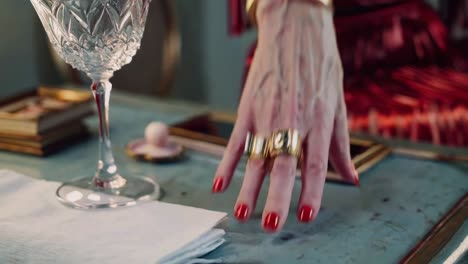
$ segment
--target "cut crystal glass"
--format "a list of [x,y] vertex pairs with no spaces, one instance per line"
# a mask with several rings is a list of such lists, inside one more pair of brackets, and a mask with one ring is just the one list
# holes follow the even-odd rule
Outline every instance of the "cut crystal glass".
[[56,52],[71,66],[86,73],[93,81],[91,87],[96,103],[99,119],[100,136],[99,140],[98,167],[94,177],[83,178],[61,185],[57,191],[57,197],[63,203],[72,207],[85,209],[94,208],[105,208],[132,205],[139,201],[157,199],[160,193],[159,185],[152,178],[136,177],[124,177],[119,174],[112,151],[108,125],[108,114],[109,100],[112,86],[109,80],[118,69],[131,62],[132,58],[139,49],[144,30],[149,7],[151,0],[30,0],[34,7]]

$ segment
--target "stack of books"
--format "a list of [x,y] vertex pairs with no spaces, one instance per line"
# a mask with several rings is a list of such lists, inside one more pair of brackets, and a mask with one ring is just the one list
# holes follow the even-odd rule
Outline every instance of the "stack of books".
[[10,151],[18,152],[40,156],[45,156],[74,143],[88,136],[88,132],[83,122],[84,118],[94,113],[92,105],[92,96],[90,92],[71,89],[64,89],[43,87],[39,87],[31,91],[0,101],[0,149]]

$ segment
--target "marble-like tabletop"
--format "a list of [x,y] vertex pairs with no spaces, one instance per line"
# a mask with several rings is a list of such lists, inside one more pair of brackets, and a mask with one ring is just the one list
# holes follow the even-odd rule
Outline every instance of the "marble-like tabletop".
[[[149,122],[157,120],[172,123],[208,109],[180,102],[167,102],[138,98],[120,94],[111,99],[111,135],[115,156],[122,174],[157,176],[165,193],[162,201],[228,212],[230,217],[225,226],[227,232],[227,243],[212,253],[206,258],[223,258],[226,263],[255,264],[269,263],[398,263],[468,190],[468,164],[424,160],[393,154],[362,175],[360,188],[334,183],[326,183],[322,205],[318,218],[312,223],[307,225],[298,223],[295,218],[296,205],[300,190],[300,179],[296,182],[290,216],[283,231],[273,235],[264,233],[259,226],[267,188],[263,188],[252,220],[244,224],[236,222],[232,216],[233,208],[243,176],[242,165],[236,172],[230,188],[222,195],[211,194],[211,182],[220,158],[188,150],[183,161],[169,164],[153,164],[134,160],[125,153],[125,144],[131,140],[143,136],[144,128]],[[92,175],[96,166],[98,125],[96,117],[90,117],[87,122],[93,134],[91,138],[51,156],[43,158],[0,151],[0,168],[11,169],[36,178],[62,181],[80,176]],[[432,261],[443,261],[460,243],[451,241]],[[466,219],[465,224],[454,237],[457,241],[467,236]]]

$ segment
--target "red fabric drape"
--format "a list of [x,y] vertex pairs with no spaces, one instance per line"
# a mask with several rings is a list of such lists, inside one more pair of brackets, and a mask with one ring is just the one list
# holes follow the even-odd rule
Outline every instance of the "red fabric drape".
[[228,24],[228,29],[231,35],[238,35],[242,34],[245,30],[249,28],[249,21],[245,9],[246,11],[246,1],[244,0],[228,0],[228,19],[229,17]]
[[451,51],[452,61],[455,67],[460,70],[468,73],[468,55],[468,0],[452,0],[449,5],[447,14],[448,22],[453,40],[452,45],[456,48]]
[[437,63],[443,63],[447,47],[447,29],[436,12],[422,1],[407,1],[369,12],[346,16],[335,16],[335,25],[338,44],[344,68],[347,73],[372,71],[376,69],[391,68],[402,65],[425,65]]

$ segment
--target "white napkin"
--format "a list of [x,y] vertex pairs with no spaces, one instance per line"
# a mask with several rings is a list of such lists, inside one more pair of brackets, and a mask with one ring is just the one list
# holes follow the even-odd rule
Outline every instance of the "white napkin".
[[212,229],[227,215],[224,213],[160,202],[150,202],[131,207],[106,210],[97,210],[85,211],[68,208],[60,204],[55,197],[55,192],[60,183],[38,180],[7,170],[0,170],[0,263],[85,263],[89,264],[100,263],[128,264],[153,263],[175,264],[182,263],[219,263],[220,260],[208,260],[196,259],[215,249],[224,242],[224,230]]

